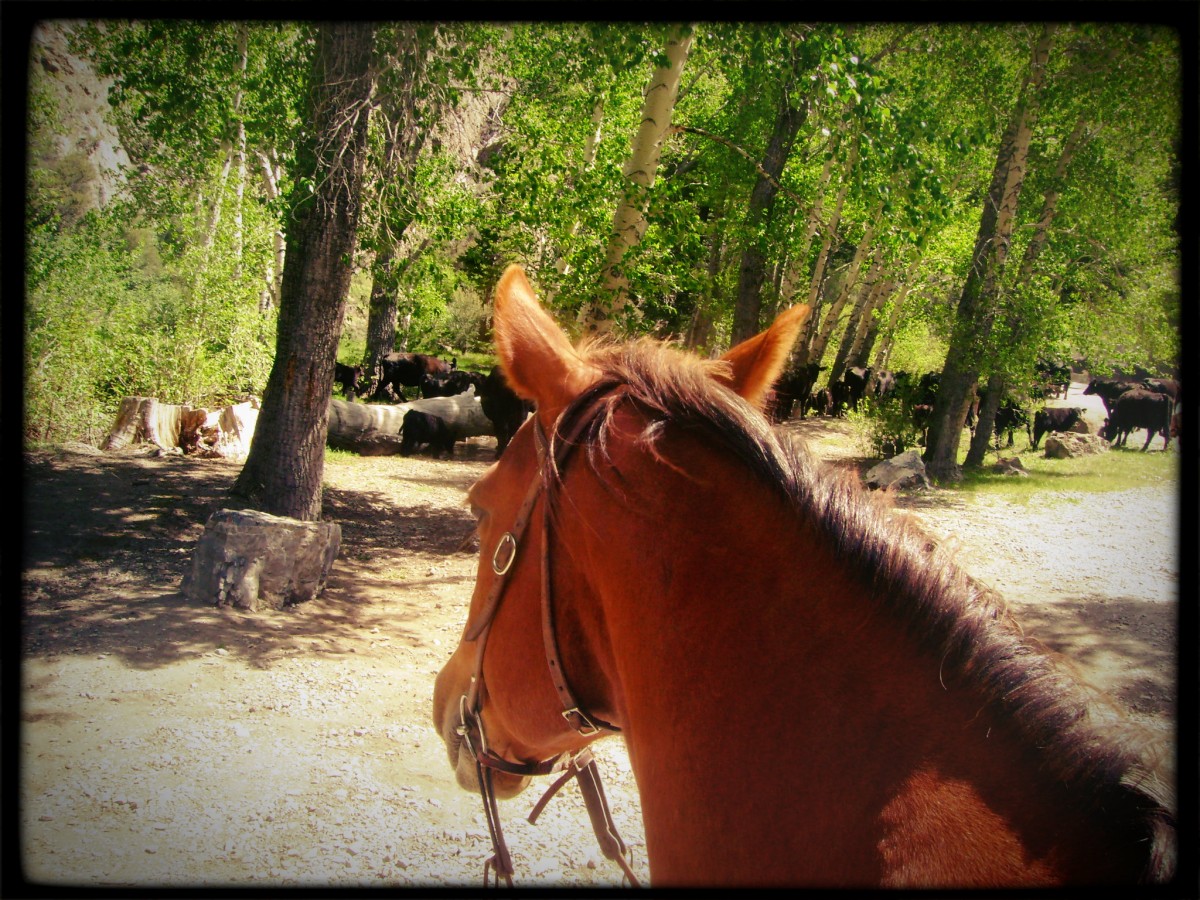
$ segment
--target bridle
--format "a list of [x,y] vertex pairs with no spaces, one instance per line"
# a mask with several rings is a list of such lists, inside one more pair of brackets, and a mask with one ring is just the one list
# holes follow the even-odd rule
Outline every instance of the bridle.
[[518,776],[559,775],[532,810],[527,820],[534,823],[550,799],[571,779],[577,779],[600,848],[607,858],[616,861],[633,887],[640,886],[625,856],[627,848],[613,823],[592,752],[587,748],[538,763],[516,763],[503,759],[488,747],[481,716],[484,654],[488,637],[538,498],[543,500],[541,567],[541,620],[546,657],[551,679],[562,704],[564,721],[581,736],[592,737],[603,732],[619,733],[620,728],[584,710],[575,697],[563,672],[555,628],[552,597],[551,514],[559,475],[581,436],[610,399],[616,385],[602,382],[580,396],[559,416],[549,440],[535,414],[531,421],[538,457],[538,469],[509,530],[502,535],[492,553],[491,564],[495,580],[474,622],[468,626],[463,639],[477,641],[474,669],[467,692],[460,698],[460,724],[455,729],[474,759],[494,853],[485,863],[484,883],[487,887],[492,868],[512,887],[513,865],[500,825],[492,777],[493,769]]

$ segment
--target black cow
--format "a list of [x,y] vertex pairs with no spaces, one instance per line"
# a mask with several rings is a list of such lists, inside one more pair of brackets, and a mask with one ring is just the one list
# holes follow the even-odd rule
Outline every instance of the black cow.
[[928,429],[931,421],[933,409],[933,404],[919,403],[913,405],[911,409],[912,420],[915,429],[921,433],[921,446],[928,446]]
[[832,397],[830,392],[827,388],[815,391],[805,399],[804,404],[807,409],[815,415],[826,417],[832,415],[833,408],[832,401]]
[[871,378],[872,372],[871,367],[852,367],[846,369],[838,381],[830,385],[830,389],[833,400],[833,414],[840,417],[848,407],[857,413],[859,404],[866,392],[867,386]]
[[936,400],[937,392],[939,391],[941,374],[937,372],[929,372],[920,376],[913,399],[916,404],[932,406]]
[[822,367],[815,363],[810,363],[784,373],[775,383],[766,405],[766,411],[769,419],[776,424],[790,418],[795,410],[796,401],[800,401],[799,413],[802,418],[805,413],[805,400],[809,395]]
[[334,383],[340,386],[344,394],[349,401],[353,402],[365,373],[365,367],[361,365],[351,366],[335,361]]
[[995,449],[1000,450],[1000,439],[1002,434],[1007,432],[1007,442],[1006,446],[1010,448],[1014,446],[1014,430],[1023,425],[1032,446],[1033,440],[1030,430],[1030,422],[1028,411],[1015,400],[1010,397],[1004,399],[996,412],[994,423]]
[[433,415],[415,410],[408,410],[404,416],[400,433],[402,438],[400,450],[401,455],[408,456],[426,446],[437,458],[444,452],[448,456],[452,456],[455,439],[454,433],[444,420]]
[[1057,359],[1044,357],[1038,359],[1035,365],[1035,373],[1044,396],[1053,398],[1064,397],[1068,394],[1071,379],[1071,367]]
[[455,367],[433,356],[423,354],[394,352],[386,355],[380,361],[380,379],[372,399],[389,399],[388,388],[403,400],[405,387],[419,388],[422,378],[426,375],[447,376]]
[[1174,401],[1179,399],[1179,385],[1178,381],[1172,379],[1148,378],[1143,381],[1142,385],[1145,389],[1155,393],[1164,394],[1168,396]]
[[428,374],[423,376],[420,383],[420,390],[422,398],[427,398],[443,396],[453,396],[467,392],[473,384],[478,396],[486,377],[480,373],[459,369],[455,369],[443,376]]
[[1143,428],[1147,430],[1147,439],[1141,451],[1146,451],[1155,434],[1161,434],[1164,439],[1164,452],[1169,445],[1172,404],[1168,395],[1136,389],[1124,393],[1118,399],[1100,431],[1100,436],[1109,441],[1115,446],[1124,446],[1128,436],[1134,429]]
[[1111,378],[1095,377],[1090,380],[1088,385],[1082,392],[1086,395],[1100,396],[1108,414],[1111,415],[1114,404],[1118,397],[1129,390],[1138,389],[1144,387],[1140,381],[1124,378]]
[[1031,443],[1032,449],[1036,450],[1043,435],[1053,432],[1065,432],[1070,430],[1077,422],[1081,421],[1083,410],[1077,407],[1068,408],[1046,408],[1038,410],[1034,415],[1033,432]]
[[496,366],[490,371],[477,391],[480,398],[482,410],[494,427],[497,439],[496,457],[499,458],[515,433],[533,409],[533,404],[519,397],[510,387],[500,367]]
[[895,391],[897,384],[896,375],[892,371],[880,369],[874,372],[869,389],[872,396],[878,401],[884,400]]

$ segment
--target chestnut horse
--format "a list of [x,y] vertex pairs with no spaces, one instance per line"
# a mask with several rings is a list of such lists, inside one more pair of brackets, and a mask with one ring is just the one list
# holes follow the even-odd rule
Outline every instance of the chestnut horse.
[[768,330],[709,362],[650,341],[576,348],[539,305],[521,269],[512,267],[496,288],[493,335],[501,366],[514,390],[537,405],[502,457],[469,491],[483,551],[464,638],[436,679],[433,715],[462,787],[480,791],[479,743],[486,739],[490,782],[499,798],[514,796],[552,761],[619,729],[638,785],[651,879],[655,887],[692,885],[953,887],[1162,882],[1173,878],[1175,859],[1174,796],[1110,727],[1094,722],[1087,694],[1023,635],[999,599],[947,560],[916,527],[893,516],[858,487],[778,440],[758,408],[779,372],[808,309],[788,309]]

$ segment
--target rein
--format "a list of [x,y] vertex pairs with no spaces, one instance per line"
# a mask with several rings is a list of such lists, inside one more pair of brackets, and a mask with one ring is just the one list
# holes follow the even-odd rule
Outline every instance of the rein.
[[493,769],[520,776],[559,774],[530,813],[527,821],[534,823],[551,798],[570,780],[577,780],[596,838],[606,858],[616,861],[633,887],[640,886],[625,856],[628,851],[613,822],[593,755],[588,748],[538,763],[516,763],[503,759],[487,746],[481,715],[484,654],[489,633],[538,498],[544,499],[541,560],[541,616],[544,648],[551,679],[562,704],[564,721],[583,737],[592,737],[604,731],[619,733],[620,728],[584,711],[573,694],[563,671],[555,629],[552,596],[551,513],[553,485],[579,439],[597,415],[613,389],[611,384],[585,393],[562,413],[549,440],[535,415],[532,424],[538,456],[538,470],[518,510],[511,529],[502,535],[493,552],[491,566],[497,577],[475,622],[468,627],[463,639],[478,641],[474,668],[468,691],[460,699],[460,722],[457,731],[474,758],[494,855],[485,862],[484,885],[488,886],[491,869],[511,887],[513,867],[500,823],[492,776]]

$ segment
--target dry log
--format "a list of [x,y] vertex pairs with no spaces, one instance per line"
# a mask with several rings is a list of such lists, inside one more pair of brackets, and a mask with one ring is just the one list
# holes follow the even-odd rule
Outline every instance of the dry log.
[[255,428],[259,404],[255,397],[245,402],[212,410],[190,406],[160,403],[156,398],[133,396],[122,399],[114,425],[101,445],[103,451],[118,451],[134,443],[147,442],[163,450],[180,449],[184,452],[238,459],[246,457]]
[[189,438],[189,429],[196,431],[207,414],[207,410],[198,410],[186,405],[164,404],[151,397],[126,397],[121,401],[116,422],[100,448],[106,451],[113,451],[122,449],[130,444],[145,441],[163,449],[181,447]]

